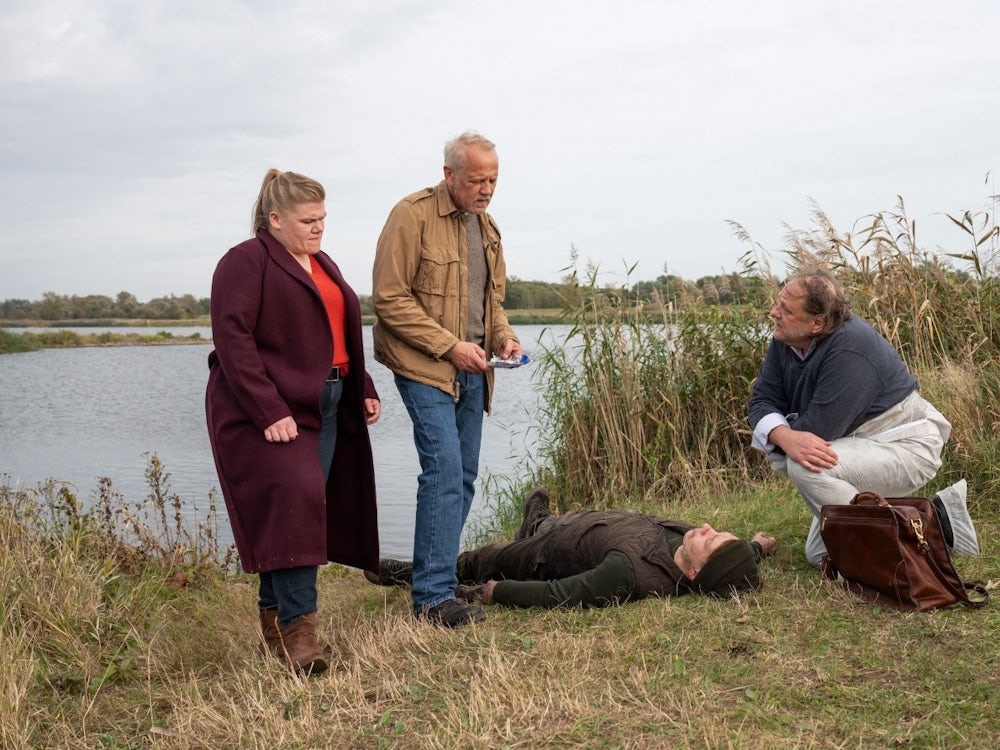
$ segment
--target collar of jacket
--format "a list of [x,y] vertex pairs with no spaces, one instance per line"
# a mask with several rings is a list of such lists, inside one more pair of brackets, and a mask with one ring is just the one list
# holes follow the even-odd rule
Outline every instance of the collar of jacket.
[[[300,281],[306,283],[307,287],[318,295],[318,292],[310,280],[310,275],[284,246],[284,245],[266,230],[262,229],[257,232],[257,237],[264,245],[272,259],[287,272]],[[321,252],[316,256],[319,263],[331,278],[335,278],[331,273],[331,269],[325,262]]]
[[460,213],[459,209],[454,203],[447,188],[446,182],[443,179],[434,189],[434,195],[439,216],[443,217],[455,214]]
[[[433,192],[438,214],[441,218],[453,215],[458,218],[463,214],[454,203],[447,189],[447,184],[443,180],[434,188],[427,188]],[[486,239],[488,231],[498,242],[500,237],[499,228],[489,213],[485,213],[479,216],[480,225]]]

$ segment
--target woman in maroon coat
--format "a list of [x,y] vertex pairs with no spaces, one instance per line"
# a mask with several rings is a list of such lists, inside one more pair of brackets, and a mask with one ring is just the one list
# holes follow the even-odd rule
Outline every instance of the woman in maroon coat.
[[214,350],[210,355],[206,410],[213,453],[237,548],[245,571],[260,573],[259,617],[266,649],[300,672],[313,673],[327,669],[332,652],[315,635],[317,568],[329,560],[364,569],[378,569],[378,540],[373,462],[368,429],[380,416],[380,401],[365,367],[359,301],[331,259],[319,249],[326,215],[322,185],[299,174],[271,169],[265,177],[254,209],[253,230],[256,236],[230,249],[217,265],[212,284],[211,315]]

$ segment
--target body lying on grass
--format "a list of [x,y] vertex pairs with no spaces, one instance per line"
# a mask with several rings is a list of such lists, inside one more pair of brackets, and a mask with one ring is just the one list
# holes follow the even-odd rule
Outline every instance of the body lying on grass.
[[[759,589],[758,562],[775,551],[776,539],[765,532],[757,532],[749,543],[730,533],[717,531],[707,524],[701,526],[625,511],[594,511],[549,515],[549,494],[539,487],[527,495],[523,522],[513,541],[493,544],[461,553],[456,570],[460,584],[455,594],[458,599],[518,607],[599,607],[655,596],[677,596],[692,592],[721,598]],[[382,559],[377,572],[365,572],[367,580],[383,585],[408,585],[412,572],[412,563]]]

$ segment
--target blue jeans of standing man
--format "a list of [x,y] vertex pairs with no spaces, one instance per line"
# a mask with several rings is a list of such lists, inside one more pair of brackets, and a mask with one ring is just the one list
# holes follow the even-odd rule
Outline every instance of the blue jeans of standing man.
[[[305,566],[259,573],[259,608],[264,609],[277,608],[279,620],[282,626],[286,627],[302,616],[317,611],[317,591],[316,586],[318,571],[317,566]],[[328,478],[336,446],[337,428],[337,412],[343,388],[343,381],[325,382],[321,398],[322,424],[319,440],[319,459],[323,470],[324,484]]]
[[456,568],[462,532],[473,501],[478,470],[485,399],[485,377],[480,374],[458,373],[459,398],[434,387],[395,375],[395,383],[412,421],[414,438],[421,468],[418,485],[413,561],[412,590],[413,609],[416,613],[454,598],[457,584]]

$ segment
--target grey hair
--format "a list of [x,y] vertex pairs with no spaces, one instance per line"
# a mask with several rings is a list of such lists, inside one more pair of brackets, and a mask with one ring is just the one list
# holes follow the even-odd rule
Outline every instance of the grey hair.
[[825,336],[831,333],[852,316],[851,303],[840,284],[829,271],[820,267],[798,269],[787,281],[785,286],[795,283],[799,284],[804,292],[803,299],[804,311],[810,315],[826,317],[820,336]]
[[496,147],[494,143],[475,131],[466,131],[460,135],[448,141],[444,148],[444,164],[455,172],[461,172],[466,164],[466,148],[472,146],[489,151],[495,151]]

